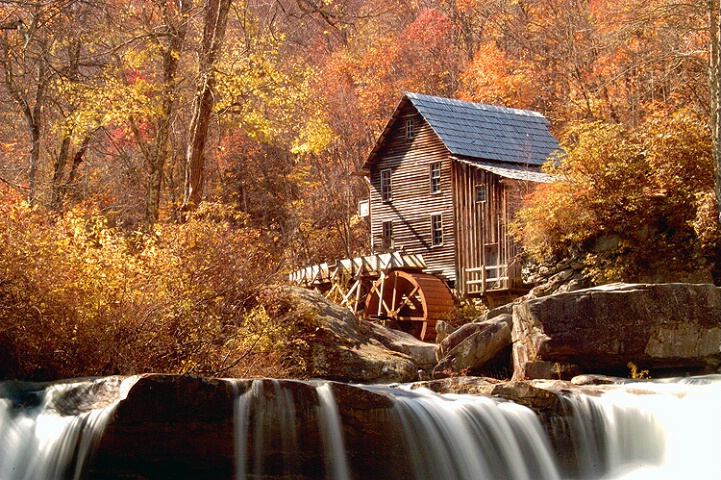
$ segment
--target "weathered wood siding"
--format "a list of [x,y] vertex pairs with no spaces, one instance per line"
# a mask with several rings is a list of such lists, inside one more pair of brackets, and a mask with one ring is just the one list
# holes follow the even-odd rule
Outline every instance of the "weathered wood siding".
[[[520,264],[516,258],[518,246],[508,234],[508,226],[513,220],[521,204],[523,195],[528,186],[525,182],[510,180],[466,164],[454,162],[453,167],[454,190],[455,194],[456,252],[458,276],[456,290],[462,295],[487,294],[494,291],[517,290],[522,288]],[[478,202],[476,196],[478,186],[485,186],[485,202]]]
[[[451,161],[447,150],[431,128],[411,106],[401,112],[393,130],[389,134],[385,144],[378,154],[370,175],[371,233],[372,245],[376,251],[382,250],[382,224],[387,221],[393,221],[393,248],[402,249],[408,253],[420,253],[431,271],[440,274],[446,281],[455,282],[455,256],[453,200],[451,174]],[[432,246],[431,215],[442,214],[443,230],[443,245]],[[392,200],[382,201],[380,172],[385,169],[391,169]],[[430,167],[433,162],[441,162],[440,193],[431,193]],[[406,139],[405,131],[407,118],[413,118],[415,135],[412,140]]]
[[[514,221],[517,217],[518,212],[523,205],[524,198],[536,188],[537,184],[532,182],[507,179],[502,181],[505,193],[505,207],[506,223],[509,224]],[[508,288],[511,290],[523,290],[527,287],[523,284],[522,277],[522,262],[519,255],[521,251],[520,245],[509,235],[506,228],[506,235],[504,240],[506,244],[506,261],[508,268],[509,283]]]

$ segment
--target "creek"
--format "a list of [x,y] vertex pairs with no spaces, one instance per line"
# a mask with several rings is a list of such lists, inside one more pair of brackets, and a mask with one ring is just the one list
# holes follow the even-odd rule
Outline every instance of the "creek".
[[496,396],[436,393],[416,385],[371,386],[285,380],[224,380],[180,379],[171,376],[89,379],[43,384],[0,382],[0,480],[29,480],[137,478],[331,479],[336,480],[389,478],[415,480],[528,479],[721,479],[721,375],[697,377],[590,386],[572,386],[569,382],[551,392],[543,407],[533,408]]

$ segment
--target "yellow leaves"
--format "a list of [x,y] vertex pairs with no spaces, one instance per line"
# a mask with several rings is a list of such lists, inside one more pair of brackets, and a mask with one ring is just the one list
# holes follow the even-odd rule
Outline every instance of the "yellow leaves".
[[704,270],[715,258],[710,249],[702,246],[713,244],[719,226],[704,211],[708,204],[694,199],[694,194],[698,195],[710,190],[713,183],[712,170],[709,166],[710,147],[701,127],[681,112],[659,119],[651,118],[637,129],[626,129],[619,125],[596,123],[580,125],[568,131],[568,138],[574,142],[566,147],[567,154],[559,166],[547,166],[546,171],[557,176],[562,181],[538,189],[519,213],[519,222],[515,227],[516,236],[523,239],[528,252],[538,260],[558,255],[568,255],[571,251],[584,257],[588,275],[598,281],[637,281],[647,275],[667,275],[670,279]]
[[314,153],[319,153],[326,148],[330,144],[332,136],[332,131],[329,124],[317,115],[308,119],[304,126],[302,127],[294,146],[291,149],[294,154],[299,155]]
[[463,95],[469,100],[501,105],[512,106],[516,108],[530,108],[537,99],[537,95],[542,91],[534,74],[532,65],[521,59],[512,59],[493,42],[481,46],[476,53],[472,61],[460,76],[460,80],[463,84]]
[[305,67],[300,59],[290,60],[281,53],[284,39],[282,35],[274,36],[258,33],[251,36],[245,41],[235,38],[227,40],[226,52],[218,66],[216,75],[218,98],[215,107],[216,111],[220,112],[231,125],[239,125],[248,137],[261,142],[288,142],[296,135],[298,112],[302,111],[309,97],[308,79],[314,75],[313,71]]
[[204,204],[184,225],[157,224],[154,232],[123,232],[109,226],[95,208],[77,208],[53,221],[24,204],[0,199],[4,215],[0,216],[0,271],[4,280],[0,283],[0,303],[11,297],[19,300],[13,304],[2,303],[4,314],[0,319],[0,330],[25,328],[26,332],[15,336],[19,349],[37,357],[40,361],[55,362],[27,345],[52,343],[48,351],[63,350],[62,376],[93,375],[104,373],[136,373],[140,371],[191,371],[212,374],[226,357],[236,355],[227,346],[242,333],[237,328],[246,309],[252,309],[257,290],[271,278],[277,266],[270,252],[273,239],[265,239],[263,233],[245,226],[245,215],[223,205]]

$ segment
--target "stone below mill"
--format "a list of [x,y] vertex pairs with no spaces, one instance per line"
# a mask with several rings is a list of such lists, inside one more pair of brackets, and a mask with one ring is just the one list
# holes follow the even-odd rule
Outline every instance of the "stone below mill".
[[514,378],[537,378],[568,377],[580,372],[628,375],[630,370],[649,370],[653,376],[665,376],[670,374],[709,373],[718,371],[721,340],[721,289],[711,284],[613,284],[522,301],[513,306],[513,348]]

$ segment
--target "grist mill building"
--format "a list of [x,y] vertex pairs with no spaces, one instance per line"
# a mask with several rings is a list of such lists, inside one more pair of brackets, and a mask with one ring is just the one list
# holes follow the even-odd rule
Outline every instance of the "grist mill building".
[[421,254],[426,264],[426,271],[442,278],[461,296],[505,296],[524,292],[517,246],[507,231],[525,195],[538,183],[550,181],[540,170],[541,166],[560,145],[548,129],[549,121],[537,112],[492,106],[412,93],[405,93],[362,168],[370,183],[370,194],[367,207],[371,225],[371,241],[374,252],[400,251],[406,254]]
[[519,249],[508,230],[525,196],[539,183],[551,181],[539,168],[560,146],[548,130],[549,122],[537,112],[498,107],[406,92],[359,172],[368,179],[370,194],[359,206],[360,216],[369,216],[372,251],[368,255],[308,266],[289,274],[290,283],[321,291],[327,297],[369,319],[406,331],[425,341],[433,341],[436,335],[435,325],[452,311],[457,297],[481,297],[491,305],[501,303],[526,292],[528,286],[522,283]]

